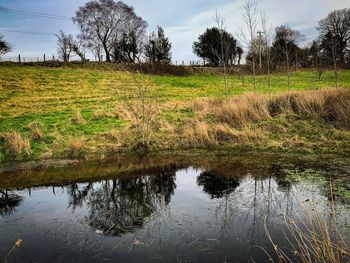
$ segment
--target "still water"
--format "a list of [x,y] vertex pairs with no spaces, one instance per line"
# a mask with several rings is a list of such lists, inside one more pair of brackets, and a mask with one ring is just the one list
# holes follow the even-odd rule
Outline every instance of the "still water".
[[[345,197],[331,194],[328,182],[340,180],[342,189],[346,186],[349,170],[341,164],[327,161],[319,162],[267,158],[240,159],[215,157],[204,161],[185,158],[178,162],[150,160],[135,162],[131,165],[120,164],[120,161],[106,164],[95,164],[88,167],[75,167],[17,173],[0,173],[0,257],[8,262],[226,262],[266,262],[270,256],[276,258],[266,232],[267,228],[274,242],[284,249],[288,255],[292,255],[284,231],[286,218],[292,218],[301,225],[305,217],[305,210],[318,211],[323,220],[332,222],[332,199],[336,200],[334,206],[339,230],[346,239],[350,236],[350,204]],[[22,239],[22,244],[7,256],[17,239]]]

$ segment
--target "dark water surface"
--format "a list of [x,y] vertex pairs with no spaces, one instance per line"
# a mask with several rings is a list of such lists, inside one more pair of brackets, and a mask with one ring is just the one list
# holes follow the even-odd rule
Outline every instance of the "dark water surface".
[[350,209],[346,196],[331,194],[329,182],[341,182],[338,188],[345,192],[349,176],[346,159],[340,162],[300,160],[271,157],[234,158],[227,156],[217,156],[204,159],[186,157],[179,160],[164,161],[162,157],[128,163],[116,161],[105,164],[95,164],[84,167],[61,168],[37,171],[0,174],[0,257],[4,258],[18,239],[23,239],[22,244],[7,257],[7,262],[226,262],[266,262],[268,258],[263,249],[276,258],[265,232],[265,223],[274,241],[288,252],[289,245],[282,231],[285,224],[285,217],[290,217],[299,222],[305,217],[305,209],[316,209],[324,220],[331,221],[331,201],[334,197],[338,228],[344,237],[349,237]]

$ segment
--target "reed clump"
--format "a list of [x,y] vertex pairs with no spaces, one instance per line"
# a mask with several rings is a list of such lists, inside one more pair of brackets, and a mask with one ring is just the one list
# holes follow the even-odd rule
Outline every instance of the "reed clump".
[[246,127],[237,129],[230,126],[226,123],[211,124],[204,121],[198,121],[194,123],[185,127],[184,130],[184,134],[183,134],[186,139],[188,145],[193,146],[201,146],[216,145],[224,143],[248,143],[260,140],[265,138],[264,132],[259,129],[256,129],[252,127]]
[[102,110],[98,110],[94,111],[91,117],[92,120],[97,120],[107,118],[114,118],[115,116],[116,115],[112,112],[110,112]]
[[82,115],[80,110],[76,109],[78,110],[75,110],[73,117],[71,118],[71,122],[74,124],[81,125],[79,124],[84,124],[86,121]]
[[[281,247],[274,242],[265,222],[265,232],[272,245],[279,263],[291,262],[298,261],[296,262],[309,263],[317,262],[324,263],[335,263],[350,262],[350,249],[348,244],[338,231],[334,209],[330,216],[334,217],[330,220],[323,220],[320,216],[319,212],[314,208],[310,210],[304,207],[304,212],[305,218],[301,223],[297,223],[295,219],[285,216],[285,224],[286,230],[283,230],[284,235],[289,244],[289,248]],[[272,255],[268,256],[272,259]]]
[[79,157],[83,157],[87,147],[87,140],[83,137],[72,137],[67,140],[66,147],[66,151],[69,156],[72,157],[78,158]]
[[249,94],[226,99],[200,99],[193,103],[192,109],[201,117],[212,117],[215,121],[227,124],[234,127],[242,127],[250,124],[256,122],[270,119],[281,114],[294,114],[319,120],[323,120],[336,126],[342,128],[350,129],[350,89],[321,89],[315,90],[295,92],[290,92],[278,95],[257,95]]
[[15,131],[10,131],[12,132],[8,132],[0,133],[0,140],[2,140],[3,141],[5,145],[6,153],[13,157],[18,158],[16,159],[21,159],[26,156],[26,157],[30,157],[32,150],[31,152],[30,140],[26,137],[23,136],[19,133]]
[[28,127],[31,131],[31,139],[34,140],[42,140],[43,138],[43,134],[41,130],[41,125],[42,127],[41,123],[40,123],[36,121],[32,122],[28,125]]

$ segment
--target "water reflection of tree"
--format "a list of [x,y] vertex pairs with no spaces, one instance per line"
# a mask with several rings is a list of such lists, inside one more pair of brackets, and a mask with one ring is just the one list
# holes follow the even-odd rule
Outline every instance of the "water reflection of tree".
[[[264,236],[264,228],[265,218],[267,222],[273,221],[283,213],[292,214],[294,210],[293,203],[292,184],[285,179],[282,167],[272,165],[268,168],[257,171],[251,170],[236,170],[232,169],[232,176],[227,172],[227,168],[223,167],[225,176],[221,176],[220,170],[216,169],[216,173],[210,172],[204,172],[199,175],[197,179],[198,185],[203,187],[203,191],[210,195],[212,199],[217,199],[216,218],[221,222],[216,225],[220,225],[220,235],[219,239],[225,244],[224,240],[231,237],[233,231],[244,238],[249,237],[250,245],[256,245],[259,241],[259,237]],[[240,229],[235,228],[238,225],[243,227]]]
[[128,178],[122,178],[114,180],[100,182],[101,186],[96,190],[91,192],[87,200],[87,204],[89,211],[87,218],[89,224],[92,228],[101,230],[106,234],[119,235],[127,232],[131,232],[135,229],[143,225],[145,218],[149,217],[152,213],[161,208],[169,203],[176,187],[175,180],[175,172],[170,175],[168,174],[153,176],[143,176]]
[[197,179],[197,183],[198,185],[203,187],[203,191],[211,196],[212,199],[217,198],[221,198],[228,195],[236,189],[239,185],[239,181],[237,178],[233,177],[227,177],[221,176],[213,172],[205,171],[199,175]]
[[79,187],[79,184],[75,183],[68,186],[67,188],[67,192],[69,197],[68,206],[74,209],[77,207],[82,207],[83,204],[86,200],[91,190],[93,190],[93,183],[89,182],[91,183],[86,184],[85,186]]
[[14,212],[16,207],[19,206],[23,199],[21,196],[12,193],[7,190],[0,190],[0,215],[9,215]]

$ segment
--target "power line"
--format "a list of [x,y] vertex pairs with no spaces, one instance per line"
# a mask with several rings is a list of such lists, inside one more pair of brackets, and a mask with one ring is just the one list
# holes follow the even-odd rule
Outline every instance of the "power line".
[[18,33],[29,34],[42,35],[46,35],[55,36],[55,34],[48,33],[38,32],[22,31],[14,30],[10,30],[0,29],[0,32],[5,32]]
[[23,11],[19,10],[11,9],[0,7],[0,12],[4,13],[8,13],[12,14],[28,16],[37,17],[47,18],[52,19],[67,20],[71,21],[71,18],[67,16],[64,16],[51,14],[36,12]]
[[23,11],[19,10],[11,9],[0,7],[0,12],[4,12],[13,13],[24,15],[37,16],[41,16],[45,17],[52,18],[62,19],[71,20],[71,17],[59,15],[45,13],[35,12],[27,11]]

